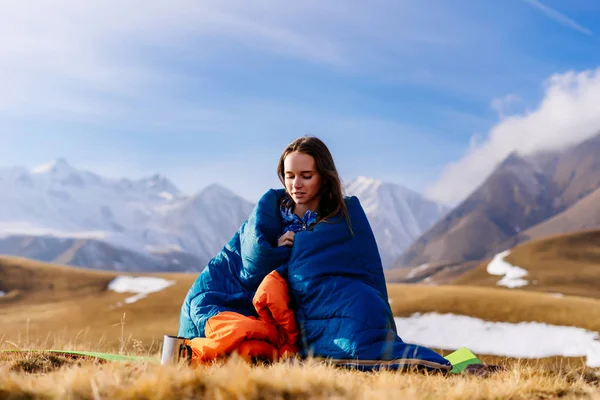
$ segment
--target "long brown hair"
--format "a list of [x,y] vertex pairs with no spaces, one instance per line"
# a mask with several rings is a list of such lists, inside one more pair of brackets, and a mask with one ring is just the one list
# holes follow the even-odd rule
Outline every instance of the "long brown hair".
[[[351,232],[352,232],[350,217],[344,199],[344,195],[341,181],[332,156],[326,145],[318,137],[304,136],[296,139],[286,147],[281,156],[278,165],[277,172],[279,178],[285,188],[285,178],[284,163],[285,159],[290,153],[297,152],[309,155],[313,157],[315,161],[315,166],[321,178],[320,200],[318,208],[319,218],[319,222],[327,220],[338,213],[345,219]],[[291,198],[285,198],[281,200],[291,201]]]

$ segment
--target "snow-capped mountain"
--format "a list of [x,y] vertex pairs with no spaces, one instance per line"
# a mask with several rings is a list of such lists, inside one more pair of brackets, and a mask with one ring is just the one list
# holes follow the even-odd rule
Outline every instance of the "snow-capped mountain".
[[[177,207],[170,211],[162,226],[165,234],[172,232],[177,234],[178,242],[182,248],[195,254],[210,254],[212,258],[231,238],[233,234],[248,217],[255,205],[216,183],[205,188],[198,194],[188,199]],[[155,247],[159,245],[161,241],[156,241]],[[165,241],[161,236],[158,240]]]
[[[139,180],[107,178],[73,167],[63,158],[30,170],[20,167],[0,170],[0,254],[9,254],[47,261],[93,268],[129,271],[198,271],[203,269],[208,261],[218,253],[247,218],[254,205],[226,188],[215,184],[192,196],[185,195],[163,175],[158,174]],[[404,187],[360,177],[346,185],[346,194],[355,195],[360,199],[374,231],[385,268],[389,266],[413,240],[437,221],[446,211],[443,207]]]
[[399,185],[384,182],[364,177],[357,177],[345,186],[346,194],[356,196],[360,200],[371,225],[380,251],[384,267],[391,267],[396,258],[424,232],[441,219],[448,209],[440,204],[426,198],[418,193]]
[[[128,268],[132,270],[143,269],[145,264],[148,270],[202,270],[209,259],[215,255],[231,237],[251,211],[253,204],[215,184],[194,196],[185,196],[164,176],[158,175],[138,180],[104,178],[93,173],[76,169],[61,158],[51,163],[29,171],[19,167],[0,170],[0,247],[4,254],[24,255],[33,252],[39,259],[98,268]],[[114,257],[99,256],[100,248],[109,251],[99,243],[109,244]],[[130,261],[136,259],[137,265],[124,266],[122,260],[125,251],[137,255],[125,257]],[[183,259],[198,265],[180,265]],[[23,239],[16,246],[14,237]],[[57,245],[56,238],[62,239],[62,246]],[[26,237],[32,238],[24,246],[23,241]],[[98,262],[88,265],[95,256]]]

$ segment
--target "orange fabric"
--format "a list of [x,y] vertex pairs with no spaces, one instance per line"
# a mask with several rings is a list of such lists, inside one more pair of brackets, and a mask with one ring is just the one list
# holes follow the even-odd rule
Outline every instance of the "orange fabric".
[[298,336],[298,332],[293,311],[289,307],[289,298],[287,282],[274,270],[262,281],[253,299],[253,304],[259,317],[248,317],[235,312],[226,311],[222,312],[208,320],[205,327],[205,338],[195,338],[191,340],[192,356],[192,364],[211,361],[228,355],[235,351],[242,357],[249,361],[256,357],[272,361],[291,356],[297,353],[296,341]]

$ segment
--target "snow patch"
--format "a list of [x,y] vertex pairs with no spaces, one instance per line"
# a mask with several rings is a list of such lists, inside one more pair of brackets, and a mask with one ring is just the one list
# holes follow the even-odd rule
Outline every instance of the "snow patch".
[[425,270],[429,267],[429,266],[428,262],[417,267],[410,271],[407,277],[409,278],[413,278],[415,276],[419,273]]
[[136,295],[129,297],[124,300],[125,304],[130,304],[136,302],[141,299],[147,297],[148,294],[158,292],[176,283],[173,281],[169,281],[161,278],[151,277],[142,277],[120,276],[112,280],[108,285],[108,289],[118,293],[136,293]]
[[0,224],[1,233],[0,236],[4,238],[14,235],[33,236],[46,236],[60,238],[70,239],[72,238],[77,239],[106,240],[111,233],[104,231],[75,231],[71,232],[41,227],[34,226],[25,222],[22,223],[18,222],[13,223]]
[[590,367],[600,367],[600,333],[570,326],[559,326],[536,322],[509,323],[505,322],[491,322],[468,316],[449,314],[427,313],[429,314],[414,314],[409,317],[396,317],[395,320],[400,337],[406,342],[424,346],[449,350],[454,350],[464,346],[476,353],[521,358],[539,358],[555,356],[574,357],[586,357],[586,364]]
[[168,192],[164,191],[159,193],[159,197],[163,198],[167,200],[172,200],[174,199],[174,195]]
[[181,246],[180,246],[176,244],[167,244],[169,245],[165,245],[157,246],[149,245],[145,247],[148,251],[154,254],[167,254],[175,252],[182,252],[184,251]]
[[45,174],[57,169],[58,164],[63,164],[63,162],[60,162],[54,161],[52,162],[36,166],[30,171],[34,174]]
[[37,175],[42,174],[46,174],[51,172],[55,173],[57,172],[65,174],[75,171],[64,158],[59,158],[49,163],[43,164],[33,168],[31,171],[32,173]]
[[530,283],[526,280],[521,278],[528,275],[528,272],[524,269],[517,266],[514,266],[504,260],[511,252],[507,250],[496,255],[488,265],[487,268],[487,272],[492,275],[505,275],[501,280],[497,282],[497,285],[513,288],[525,286]]
[[52,170],[53,164],[45,164],[36,167],[32,169],[32,173],[37,174],[43,174],[48,172]]

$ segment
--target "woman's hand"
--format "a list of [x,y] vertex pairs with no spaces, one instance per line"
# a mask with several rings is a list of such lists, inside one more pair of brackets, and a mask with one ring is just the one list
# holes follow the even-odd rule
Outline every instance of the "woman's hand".
[[285,246],[292,246],[294,242],[294,237],[295,233],[293,231],[289,231],[284,234],[278,239],[278,247]]

